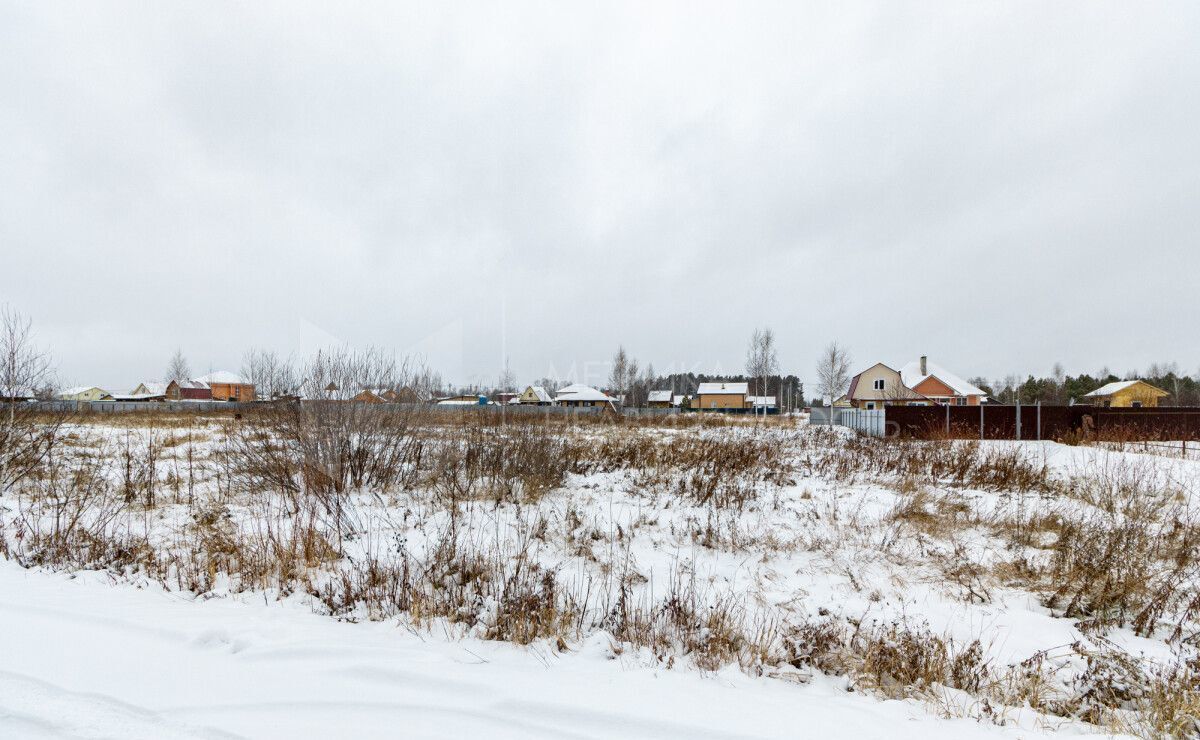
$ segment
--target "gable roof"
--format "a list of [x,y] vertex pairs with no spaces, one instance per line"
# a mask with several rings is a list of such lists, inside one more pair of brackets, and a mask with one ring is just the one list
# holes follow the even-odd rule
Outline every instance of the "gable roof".
[[528,386],[521,395],[524,395],[530,393],[536,398],[538,402],[552,402],[552,398],[545,388],[540,386]]
[[572,384],[558,391],[555,397],[554,401],[601,401],[614,402],[616,399],[592,387],[581,384]]
[[77,395],[92,390],[97,390],[103,393],[107,394],[107,391],[97,386],[75,386],[77,387],[66,388],[58,393],[59,396]]
[[921,384],[932,376],[953,390],[956,395],[967,396],[985,396],[986,392],[934,363],[926,361],[926,371],[923,375],[920,370],[920,360],[909,363],[903,366],[900,371],[902,382],[911,389]]
[[744,396],[748,395],[749,386],[749,382],[709,382],[707,383],[700,383],[697,390],[697,395],[740,395]]
[[[852,376],[847,393],[842,397],[854,398],[858,383],[862,375],[877,367],[882,367],[892,373],[898,374],[898,372],[880,361]],[[900,383],[903,383],[902,378]]]
[[1109,396],[1138,384],[1142,384],[1164,397],[1170,394],[1140,379],[1134,379],[1109,383],[1099,388],[1084,395],[1084,397],[1096,397]]
[[673,395],[671,390],[655,390],[649,391],[647,398],[648,402],[655,403],[671,403]]

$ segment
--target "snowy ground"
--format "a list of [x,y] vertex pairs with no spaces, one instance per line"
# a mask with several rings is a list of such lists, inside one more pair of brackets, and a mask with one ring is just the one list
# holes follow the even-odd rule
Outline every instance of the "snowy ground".
[[1030,736],[967,720],[939,720],[915,702],[882,701],[845,691],[840,680],[819,677],[807,685],[753,679],[733,668],[711,675],[648,668],[614,659],[602,634],[568,654],[482,641],[448,641],[381,623],[345,624],[312,613],[300,602],[248,603],[227,598],[198,601],[158,589],[112,584],[104,574],[86,573],[75,578],[22,569],[10,563],[0,565],[0,735],[9,738],[287,738],[310,737],[669,738],[830,737],[953,738]]
[[[1003,527],[1101,506],[1086,493],[1038,494],[893,478],[862,468],[838,471],[839,457],[863,453],[850,438],[780,425],[763,430],[735,424],[701,429],[578,430],[590,446],[624,444],[631,435],[663,440],[679,437],[778,446],[782,474],[728,479],[742,502],[717,506],[688,497],[702,481],[665,463],[571,473],[560,487],[525,505],[476,499],[458,503],[454,519],[423,484],[405,490],[365,491],[347,500],[356,524],[336,561],[314,559],[303,571],[304,588],[227,573],[205,552],[233,550],[244,560],[298,519],[269,494],[238,492],[221,473],[223,433],[219,425],[189,431],[85,426],[70,430],[91,451],[98,436],[115,460],[153,435],[174,438],[155,468],[160,479],[154,505],[127,505],[104,526],[105,537],[139,551],[106,570],[50,562],[25,569],[44,553],[27,533],[53,515],[44,494],[0,498],[11,560],[0,562],[0,737],[448,737],[1022,737],[1099,732],[1096,725],[1026,706],[996,706],[984,693],[872,682],[861,661],[828,671],[786,663],[796,650],[788,629],[829,623],[867,633],[895,628],[944,641],[958,651],[977,640],[993,679],[1031,659],[1063,697],[1083,690],[1091,654],[1066,646],[1111,647],[1151,665],[1167,665],[1183,648],[1163,627],[1136,633],[1125,623],[1096,628],[1044,605],[1044,594],[1025,580],[1006,577],[1009,562],[1044,558],[1042,545],[1013,545]],[[489,639],[503,611],[486,585],[464,597],[465,619],[423,615],[375,596],[341,607],[315,590],[341,597],[334,574],[430,563],[452,529],[458,543],[509,580],[517,559],[556,577],[558,604],[573,607],[571,626],[520,645]],[[985,444],[980,454],[1012,452],[1057,480],[1127,480],[1184,493],[1172,516],[1188,517],[1200,463],[1154,455],[1034,442]],[[724,605],[751,642],[728,653],[709,654],[687,641],[717,629],[703,615]],[[638,646],[612,636],[613,617],[622,593],[664,637]],[[671,596],[680,593],[696,604],[695,622],[673,632]]]

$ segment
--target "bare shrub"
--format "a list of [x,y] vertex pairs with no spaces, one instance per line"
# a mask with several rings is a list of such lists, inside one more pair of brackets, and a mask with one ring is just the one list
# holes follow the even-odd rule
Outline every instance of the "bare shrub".
[[446,501],[455,502],[484,497],[495,502],[535,502],[547,492],[562,485],[573,463],[577,448],[557,429],[534,420],[520,419],[504,426],[482,423],[482,417],[472,416],[445,428],[428,456],[430,467],[428,479],[434,490]]
[[1038,461],[1020,447],[983,446],[975,441],[884,439],[862,435],[844,436],[829,429],[817,428],[800,441],[801,468],[814,475],[848,483],[861,478],[890,481],[909,479],[929,485],[944,485],[996,491],[1050,491],[1051,479],[1045,460]]
[[68,417],[67,412],[51,412],[25,400],[43,396],[54,381],[50,354],[35,345],[31,320],[5,305],[0,310],[0,495],[29,477],[38,475],[58,443],[60,430]]
[[230,476],[249,490],[275,490],[293,497],[293,510],[301,510],[301,497],[315,497],[340,537],[355,527],[346,499],[353,491],[404,488],[415,483],[425,442],[414,432],[422,415],[416,408],[400,404],[373,404],[344,400],[363,388],[398,388],[409,371],[376,351],[321,353],[304,371],[306,393],[311,401],[268,404],[233,425],[226,454]]
[[144,536],[134,536],[123,523],[125,507],[122,497],[116,495],[109,480],[111,455],[94,455],[71,455],[63,459],[53,458],[48,461],[43,475],[23,482],[17,494],[18,511],[13,542],[6,544],[7,553],[25,567],[37,566],[79,568],[120,569],[143,561],[149,551]]
[[574,470],[580,473],[630,470],[642,472],[646,484],[664,486],[695,503],[719,506],[741,506],[757,497],[759,483],[782,485],[788,482],[791,469],[781,440],[767,433],[758,432],[735,437],[688,434],[671,436],[665,439],[643,434],[616,434],[607,436],[597,445],[581,451]]

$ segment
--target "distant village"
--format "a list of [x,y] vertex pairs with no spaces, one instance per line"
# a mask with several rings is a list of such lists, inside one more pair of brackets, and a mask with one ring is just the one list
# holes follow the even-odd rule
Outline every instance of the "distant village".
[[[246,403],[329,401],[374,404],[427,404],[449,406],[529,406],[598,407],[614,410],[623,407],[688,411],[777,414],[781,411],[778,393],[783,390],[783,379],[774,374],[760,383],[744,380],[702,380],[670,378],[672,388],[646,387],[639,394],[575,383],[556,388],[534,383],[523,388],[440,394],[423,384],[370,387],[341,387],[334,381],[307,392],[291,389],[264,393],[255,382],[235,372],[220,370],[192,378],[141,382],[126,392],[113,392],[97,386],[75,386],[52,393],[55,400],[85,403],[227,402]],[[837,384],[846,392],[805,402],[803,384],[793,381],[784,411],[802,410],[831,401],[834,407],[873,410],[891,406],[977,406],[1004,402],[978,380],[969,381],[923,356],[897,368],[878,362]],[[1152,408],[1173,394],[1145,380],[1109,380],[1067,402],[1105,407]],[[33,399],[37,393],[14,394],[14,400]],[[755,394],[755,385],[776,393]],[[689,386],[688,393],[675,390],[680,385]]]
[[[184,402],[237,402],[326,401],[377,404],[397,403],[414,404],[424,403],[447,406],[474,406],[507,405],[617,408],[625,404],[627,396],[577,383],[552,391],[542,386],[530,385],[518,392],[463,393],[443,396],[432,395],[409,386],[342,389],[332,382],[311,396],[293,393],[259,397],[255,384],[230,371],[218,371],[191,379],[141,382],[127,393],[113,393],[97,386],[80,386],[63,389],[54,394],[54,400],[88,403],[118,402],[139,403]],[[648,391],[644,408],[743,412],[778,413],[776,396],[758,396],[751,393],[749,382],[701,382],[693,394],[676,394],[669,389]],[[36,394],[28,393],[13,400],[33,400]]]

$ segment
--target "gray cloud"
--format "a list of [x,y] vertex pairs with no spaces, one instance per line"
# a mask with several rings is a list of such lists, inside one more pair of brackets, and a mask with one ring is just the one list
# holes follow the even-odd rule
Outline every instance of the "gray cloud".
[[290,4],[0,6],[0,251],[0,298],[31,315],[69,380],[125,387],[159,373],[176,344],[200,367],[236,367],[250,345],[300,353],[327,339],[424,351],[458,381],[495,378],[506,354],[522,379],[603,361],[619,342],[656,367],[740,369],[746,341],[755,324],[775,327],[785,369],[808,376],[819,347],[836,336],[862,361],[899,362],[925,352],[963,375],[1044,372],[1059,359],[1071,370],[1131,369],[1161,358],[1200,365],[1196,342],[1200,167],[1200,48],[1194,43],[1200,8],[1194,4],[852,5],[832,10],[791,4],[469,5],[362,5],[334,10]]

